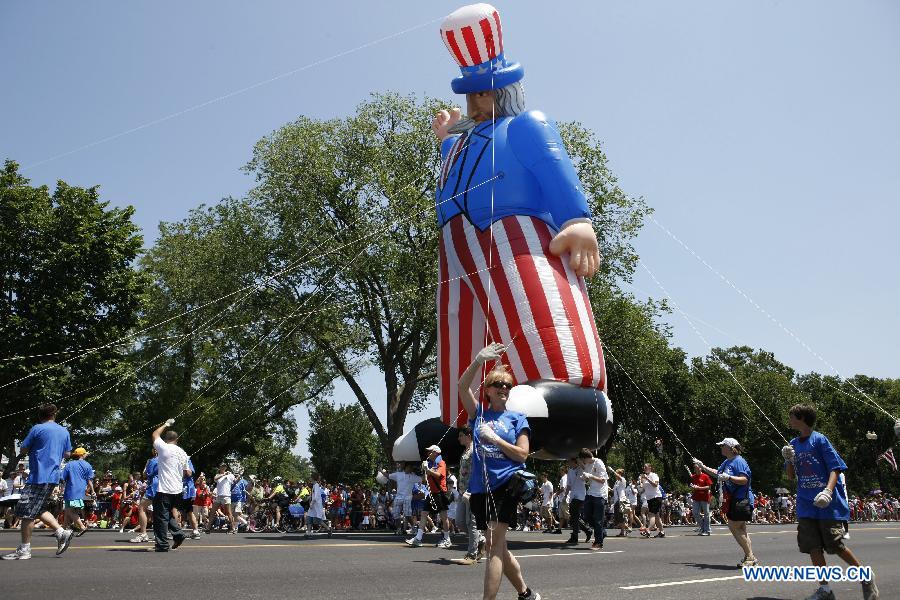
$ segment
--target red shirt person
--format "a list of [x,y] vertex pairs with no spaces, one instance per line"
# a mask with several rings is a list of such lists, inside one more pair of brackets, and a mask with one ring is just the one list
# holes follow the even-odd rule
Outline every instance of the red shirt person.
[[713,483],[712,479],[695,464],[690,479],[691,481],[690,486],[692,490],[693,510],[694,517],[698,527],[698,535],[705,536],[710,536],[710,520],[709,505]]

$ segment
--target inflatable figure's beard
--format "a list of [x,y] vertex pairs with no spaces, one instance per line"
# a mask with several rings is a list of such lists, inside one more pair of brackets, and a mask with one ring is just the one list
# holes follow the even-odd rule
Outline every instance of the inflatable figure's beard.
[[[495,118],[506,117],[513,117],[525,111],[525,100],[524,87],[522,82],[516,82],[507,86],[500,88],[495,91],[496,98],[495,105]],[[449,134],[467,133],[479,123],[467,116],[463,116],[457,124],[448,129]]]

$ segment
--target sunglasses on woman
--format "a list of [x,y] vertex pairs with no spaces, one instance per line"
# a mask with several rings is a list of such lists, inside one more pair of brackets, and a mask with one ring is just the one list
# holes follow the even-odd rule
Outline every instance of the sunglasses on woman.
[[505,382],[497,381],[492,383],[489,387],[492,387],[497,389],[501,389],[510,390],[512,386],[513,387],[511,383]]

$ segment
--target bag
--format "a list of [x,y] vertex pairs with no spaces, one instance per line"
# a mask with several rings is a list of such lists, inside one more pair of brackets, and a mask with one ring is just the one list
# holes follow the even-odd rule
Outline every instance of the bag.
[[728,520],[737,521],[752,521],[753,505],[747,497],[743,499],[737,500],[732,499],[730,505],[730,509],[727,514]]
[[518,502],[523,504],[532,500],[536,495],[538,491],[537,479],[535,474],[522,470],[516,472],[510,477],[507,492]]

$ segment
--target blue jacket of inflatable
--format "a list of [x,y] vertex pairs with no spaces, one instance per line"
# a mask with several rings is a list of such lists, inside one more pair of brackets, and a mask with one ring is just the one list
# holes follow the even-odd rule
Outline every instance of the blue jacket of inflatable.
[[440,147],[444,163],[452,150],[454,154],[453,164],[445,167],[446,179],[439,182],[436,198],[439,226],[443,225],[458,214],[465,214],[476,227],[484,231],[495,221],[510,215],[525,215],[540,218],[558,231],[569,220],[591,217],[586,198],[572,163],[566,151],[556,126],[539,111],[528,111],[515,116],[480,123],[465,135],[465,139],[455,136],[445,139]]

